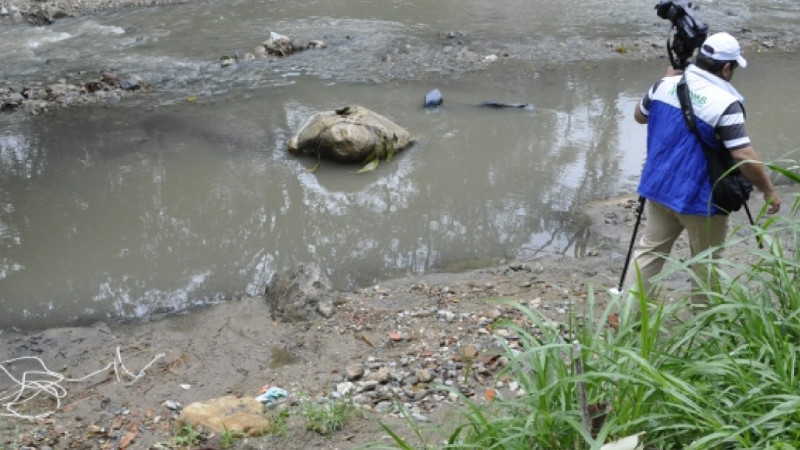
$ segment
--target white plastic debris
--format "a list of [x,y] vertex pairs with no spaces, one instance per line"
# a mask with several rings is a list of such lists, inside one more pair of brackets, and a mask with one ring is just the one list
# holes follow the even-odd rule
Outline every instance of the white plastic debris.
[[645,434],[645,432],[640,432],[640,433],[633,435],[605,444],[601,446],[600,450],[639,450],[643,449],[643,437]]

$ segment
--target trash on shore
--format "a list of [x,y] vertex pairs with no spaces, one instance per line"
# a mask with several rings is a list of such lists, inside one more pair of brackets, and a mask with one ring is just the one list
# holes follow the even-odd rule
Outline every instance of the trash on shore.
[[288,396],[288,392],[286,390],[276,387],[272,387],[264,386],[259,394],[256,398],[256,400],[263,404],[270,404],[277,403],[281,398],[285,398]]

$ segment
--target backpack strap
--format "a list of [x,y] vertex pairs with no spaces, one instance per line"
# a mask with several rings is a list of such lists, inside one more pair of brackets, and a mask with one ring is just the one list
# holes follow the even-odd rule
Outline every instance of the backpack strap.
[[[720,152],[716,152],[705,142],[696,126],[696,120],[692,104],[689,90],[685,74],[683,74],[677,86],[677,96],[680,103],[682,115],[689,130],[692,131],[700,143],[708,160],[710,165],[714,162],[718,161],[720,157]],[[722,164],[729,167],[734,164]]]
[[[687,127],[694,132],[696,131],[696,121],[691,101],[691,99],[685,74],[684,73],[677,85],[677,96],[680,103],[682,114]],[[701,138],[701,143],[703,143]]]
[[[696,126],[696,120],[691,101],[691,99],[685,74],[683,74],[676,88],[678,99],[680,103],[682,115],[687,126],[697,138],[705,154],[708,165],[709,174],[711,178],[713,189],[721,178],[725,175],[728,170],[735,165],[733,159],[726,149],[719,151],[715,151],[705,142]],[[738,167],[731,172],[734,177],[737,185],[745,201],[744,204],[749,216],[749,210],[746,203],[749,197],[749,192],[752,191],[752,184],[745,178],[741,174]]]

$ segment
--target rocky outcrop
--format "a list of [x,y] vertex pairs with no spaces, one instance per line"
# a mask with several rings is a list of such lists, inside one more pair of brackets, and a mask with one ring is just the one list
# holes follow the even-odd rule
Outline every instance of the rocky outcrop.
[[415,137],[407,130],[381,115],[362,106],[352,105],[335,110],[315,114],[308,118],[298,131],[288,142],[288,152],[295,154],[305,154],[347,163],[362,162],[371,158],[390,158],[393,154],[413,145]]
[[220,57],[220,63],[221,67],[227,67],[242,61],[246,61],[270,56],[277,57],[285,57],[298,52],[310,49],[321,49],[326,47],[325,43],[319,40],[308,40],[296,38],[291,38],[271,31],[268,39],[254,47],[252,52],[248,52],[241,54],[237,51],[231,56],[224,56]]
[[24,83],[7,83],[0,82],[0,111],[5,112],[21,110],[31,114],[43,113],[58,107],[64,107],[87,104],[104,104],[117,103],[121,98],[133,95],[135,91],[149,92],[153,88],[137,75],[125,75],[121,76],[110,72],[104,72],[98,77],[88,77],[82,80],[74,80],[61,79],[51,83],[36,82]]

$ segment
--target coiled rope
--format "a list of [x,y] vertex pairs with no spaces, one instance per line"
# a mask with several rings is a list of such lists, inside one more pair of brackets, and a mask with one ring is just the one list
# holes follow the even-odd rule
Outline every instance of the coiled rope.
[[[12,417],[20,419],[33,420],[46,418],[57,411],[61,406],[61,400],[66,397],[67,391],[63,383],[81,382],[100,374],[108,371],[113,367],[117,382],[123,383],[127,386],[134,384],[145,375],[145,371],[157,361],[166,355],[163,353],[159,353],[137,373],[132,373],[125,365],[122,359],[120,348],[116,348],[116,359],[103,368],[80,378],[69,378],[57,372],[50,370],[39,357],[21,357],[8,360],[0,364],[0,371],[19,388],[5,395],[0,391],[0,403],[7,412],[0,412],[0,417]],[[35,399],[40,396],[48,396],[56,400],[56,409],[32,415],[24,414],[18,412],[19,407]],[[42,369],[30,370],[23,372],[20,378],[16,378],[7,367],[22,361],[36,361]]]

